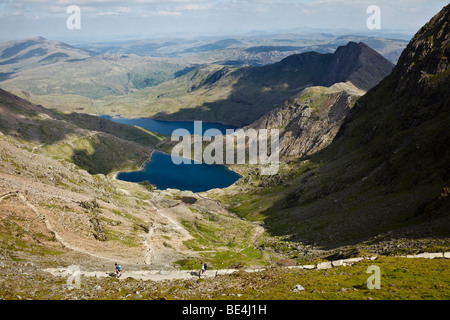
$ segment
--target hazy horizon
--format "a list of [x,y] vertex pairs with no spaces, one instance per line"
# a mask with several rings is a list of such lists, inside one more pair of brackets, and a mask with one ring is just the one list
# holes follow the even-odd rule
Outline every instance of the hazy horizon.
[[[108,1],[102,0],[59,0],[55,1],[43,0],[24,0],[4,1],[0,2],[0,42],[41,36],[50,39],[72,42],[88,42],[176,36],[184,37],[197,36],[214,36],[243,35],[251,33],[278,32],[308,33],[317,32],[351,33],[377,36],[387,34],[396,34],[413,35],[427,22],[446,5],[448,1],[415,0],[411,1],[365,0],[305,0],[301,1],[289,0],[281,1],[259,0],[173,0],[166,1],[154,0],[123,1],[119,0]],[[365,23],[371,14],[366,12],[368,5],[378,5],[381,10],[381,30],[369,30]],[[77,5],[80,9],[80,29],[69,30],[66,24],[68,17],[67,8],[72,5]]]

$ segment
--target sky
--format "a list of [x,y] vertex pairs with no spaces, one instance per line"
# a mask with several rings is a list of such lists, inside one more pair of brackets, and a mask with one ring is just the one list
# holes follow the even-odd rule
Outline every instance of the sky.
[[[400,32],[413,35],[427,22],[446,5],[449,1],[433,0],[261,0],[139,0],[134,1],[108,0],[0,0],[0,41],[24,39],[39,36],[55,40],[92,41],[141,37],[153,37],[174,34],[187,36],[202,35],[228,35],[245,34],[256,30],[270,32],[284,30],[319,29],[336,31],[365,33],[376,32]],[[371,5],[377,5],[380,9],[380,30],[370,30],[366,23],[371,15],[366,9]],[[74,11],[66,11],[71,4],[79,7],[79,28],[70,29],[67,25],[67,21]],[[72,27],[75,21],[72,16]]]

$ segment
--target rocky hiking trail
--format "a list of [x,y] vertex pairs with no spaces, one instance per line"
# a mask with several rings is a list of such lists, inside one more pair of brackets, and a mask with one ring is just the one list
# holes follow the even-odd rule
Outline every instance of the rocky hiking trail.
[[[154,212],[164,219],[167,223],[166,227],[170,226],[171,229],[177,233],[178,237],[177,243],[182,246],[183,241],[188,240],[192,238],[190,234],[177,222],[173,219],[164,213],[162,209],[158,209],[152,202],[148,200],[143,201],[147,203],[152,206]],[[144,243],[146,247],[145,260],[145,264],[149,265],[155,262],[156,258],[155,253],[158,252],[158,248],[155,245],[156,242],[154,240],[155,232],[162,229],[164,227],[160,224],[154,223],[150,228]]]
[[[121,280],[131,278],[136,280],[153,281],[158,281],[182,279],[203,278],[210,278],[240,272],[254,273],[266,270],[269,268],[256,268],[254,269],[230,269],[208,270],[204,273],[200,275],[200,270],[155,270],[149,271],[145,270],[137,271],[130,271],[124,270],[119,278]],[[356,263],[366,260],[373,261],[377,259],[377,256],[371,256],[369,257],[361,257],[337,260],[333,261],[323,262],[317,264],[293,266],[281,267],[288,269],[323,270],[343,266],[352,266]],[[424,253],[415,255],[397,256],[400,258],[419,258],[430,259],[441,258],[450,259],[450,252],[443,253]],[[105,278],[114,276],[114,274],[110,272],[98,271],[86,271],[80,270],[80,275],[87,277]],[[48,268],[42,270],[56,276],[68,277],[68,268]]]

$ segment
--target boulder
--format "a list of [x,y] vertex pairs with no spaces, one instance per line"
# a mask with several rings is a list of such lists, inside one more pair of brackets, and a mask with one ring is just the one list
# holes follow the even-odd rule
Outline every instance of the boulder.
[[431,259],[443,257],[443,254],[441,253],[422,253],[415,256],[418,258],[422,258]]
[[298,293],[305,290],[306,289],[299,284],[298,284],[296,285],[291,289],[294,293]]
[[345,266],[346,265],[353,265],[354,263],[362,261],[365,258],[352,258],[348,259],[344,259],[343,261],[343,265]]
[[303,266],[288,266],[287,268],[291,270],[298,269],[303,269]]
[[341,258],[340,260],[332,261],[331,263],[333,267],[339,266],[343,266],[343,261]]
[[197,202],[197,198],[188,196],[183,196],[181,199],[182,202],[189,204],[195,204],[193,203]]
[[317,269],[321,270],[322,269],[328,269],[332,268],[332,263],[330,262],[321,262],[323,263],[319,263],[317,266]]
[[303,265],[303,269],[308,269],[309,270],[314,269],[317,267],[314,265]]

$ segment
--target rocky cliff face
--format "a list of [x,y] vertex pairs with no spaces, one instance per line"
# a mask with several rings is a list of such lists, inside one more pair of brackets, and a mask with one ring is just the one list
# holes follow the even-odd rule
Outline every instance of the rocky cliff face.
[[265,116],[253,123],[249,127],[255,129],[280,129],[280,159],[286,161],[310,155],[328,146],[333,140],[343,120],[353,106],[357,98],[364,94],[364,91],[360,90],[349,82],[345,83],[338,83],[328,88],[324,87],[311,87],[304,90],[299,94],[292,98],[281,107],[270,112]]

